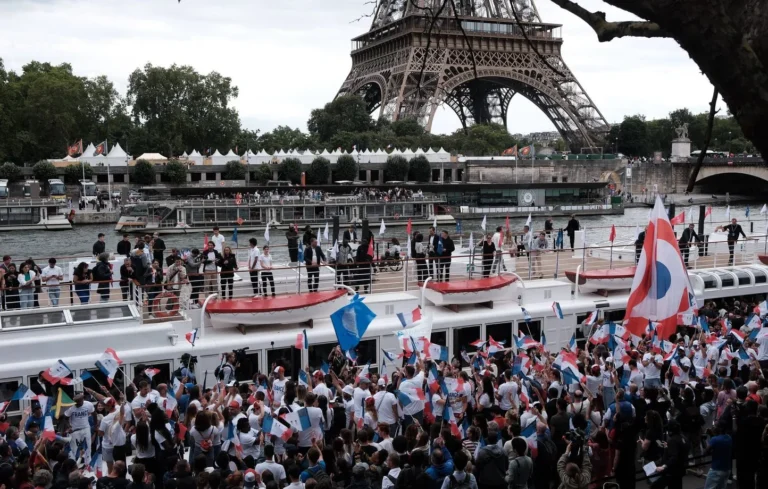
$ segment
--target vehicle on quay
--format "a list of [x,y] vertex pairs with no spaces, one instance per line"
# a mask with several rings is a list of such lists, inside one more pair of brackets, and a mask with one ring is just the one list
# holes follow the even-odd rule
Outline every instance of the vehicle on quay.
[[86,203],[90,203],[98,199],[98,190],[95,182],[87,180],[80,180],[79,185],[80,199],[85,201]]

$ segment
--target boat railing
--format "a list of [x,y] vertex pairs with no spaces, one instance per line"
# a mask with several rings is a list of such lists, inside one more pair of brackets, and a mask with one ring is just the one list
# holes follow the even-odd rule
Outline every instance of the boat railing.
[[24,198],[20,199],[0,199],[0,207],[17,207],[40,206],[52,205],[57,206],[62,206],[67,204],[65,200],[49,199],[37,199]]
[[322,197],[306,197],[290,195],[260,196],[244,196],[240,199],[224,199],[220,198],[208,199],[185,199],[175,200],[169,199],[143,200],[134,204],[145,204],[168,205],[189,208],[224,208],[253,205],[282,205],[289,204],[312,205],[328,205],[374,203],[438,203],[445,202],[445,194],[432,194],[416,195],[406,198],[390,198],[386,196],[367,196],[362,194],[357,196],[349,195],[338,196],[334,195],[326,195]]
[[[394,253],[393,249],[375,248],[373,258],[337,264],[326,250],[329,261],[314,269],[303,263],[277,265],[270,270],[248,270],[246,254],[236,254],[239,268],[232,273],[208,272],[188,277],[181,283],[142,284],[144,277],[76,285],[68,280],[55,287],[41,285],[34,293],[32,309],[78,309],[99,303],[132,305],[142,322],[182,319],[188,310],[197,308],[208,294],[216,292],[219,298],[256,298],[274,295],[293,295],[332,290],[341,283],[362,294],[390,292],[418,292],[420,284],[428,277],[450,281],[473,280],[512,271],[526,281],[545,279],[567,281],[567,272],[605,270],[633,267],[640,253],[632,241],[623,240],[605,244],[571,248],[568,242],[555,245],[550,237],[545,248],[534,250],[536,244],[519,239],[506,240],[501,253],[483,253],[482,242],[476,241],[470,249],[466,240],[456,238],[456,250],[449,260],[430,255],[421,260]],[[766,235],[751,235],[748,240],[740,240],[734,245],[732,264],[727,240],[693,243],[687,251],[689,269],[698,270],[723,267],[761,264],[761,255],[768,255],[768,240]],[[2,310],[0,314],[0,332],[22,309],[20,288],[6,287],[0,289]],[[57,307],[50,294],[59,288]]]

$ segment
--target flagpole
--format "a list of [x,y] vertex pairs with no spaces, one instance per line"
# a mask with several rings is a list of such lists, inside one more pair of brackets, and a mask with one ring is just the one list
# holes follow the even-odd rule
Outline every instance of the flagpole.
[[112,206],[112,197],[111,183],[110,164],[108,158],[106,158],[106,154],[108,154],[107,147],[108,149],[108,142],[109,141],[105,140],[105,159],[107,159],[108,179],[108,189],[109,197],[108,195],[109,203],[109,207],[111,210]]
[[610,256],[609,265],[609,269],[612,269],[612,261],[613,255],[612,253],[614,241],[611,241],[610,250]]

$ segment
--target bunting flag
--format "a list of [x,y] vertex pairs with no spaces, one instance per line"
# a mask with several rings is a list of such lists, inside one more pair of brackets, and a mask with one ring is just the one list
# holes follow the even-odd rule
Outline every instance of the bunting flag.
[[397,313],[397,316],[403,328],[405,328],[416,323],[416,322],[421,320],[422,316],[421,315],[421,311],[420,307],[416,307],[416,308],[412,310],[410,314],[407,316],[403,313]]
[[289,440],[293,433],[291,429],[287,427],[271,416],[267,414],[262,421],[262,431],[269,434],[277,437],[285,441]]
[[63,391],[63,389],[59,388],[56,402],[51,410],[55,418],[58,419],[63,415],[63,410],[75,404],[73,400]]
[[552,307],[552,309],[558,319],[564,319],[564,315],[561,307],[559,303],[557,302],[553,302]]
[[308,350],[308,339],[306,330],[305,328],[302,332],[297,334],[295,345],[294,345],[296,349],[303,350]]
[[53,385],[55,385],[61,381],[65,378],[72,374],[71,370],[62,360],[58,360],[56,364],[42,373],[42,377],[47,381]]
[[114,349],[108,348],[95,363],[96,367],[100,369],[107,378],[109,386],[112,386],[116,373],[122,362],[116,353]]
[[189,342],[194,348],[198,333],[198,328],[196,328],[191,331],[187,333],[186,333],[185,337],[188,342]]

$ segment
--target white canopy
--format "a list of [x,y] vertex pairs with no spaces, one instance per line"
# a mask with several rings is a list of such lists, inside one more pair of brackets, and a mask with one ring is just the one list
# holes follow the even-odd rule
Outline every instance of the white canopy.
[[124,160],[128,155],[127,154],[121,147],[119,143],[116,143],[109,152],[107,156],[110,159],[115,158],[115,159],[119,158]]
[[186,151],[184,151],[181,156],[183,158],[187,158],[189,156]]
[[83,152],[80,158],[84,158],[91,157],[94,155],[96,149],[94,145],[90,142],[89,144]]
[[167,157],[166,159],[162,154],[156,153],[145,153],[140,156],[136,159],[138,160],[142,159],[150,161],[167,161]]
[[234,157],[239,159],[239,155],[237,155],[231,148],[228,153],[225,155],[228,157]]

